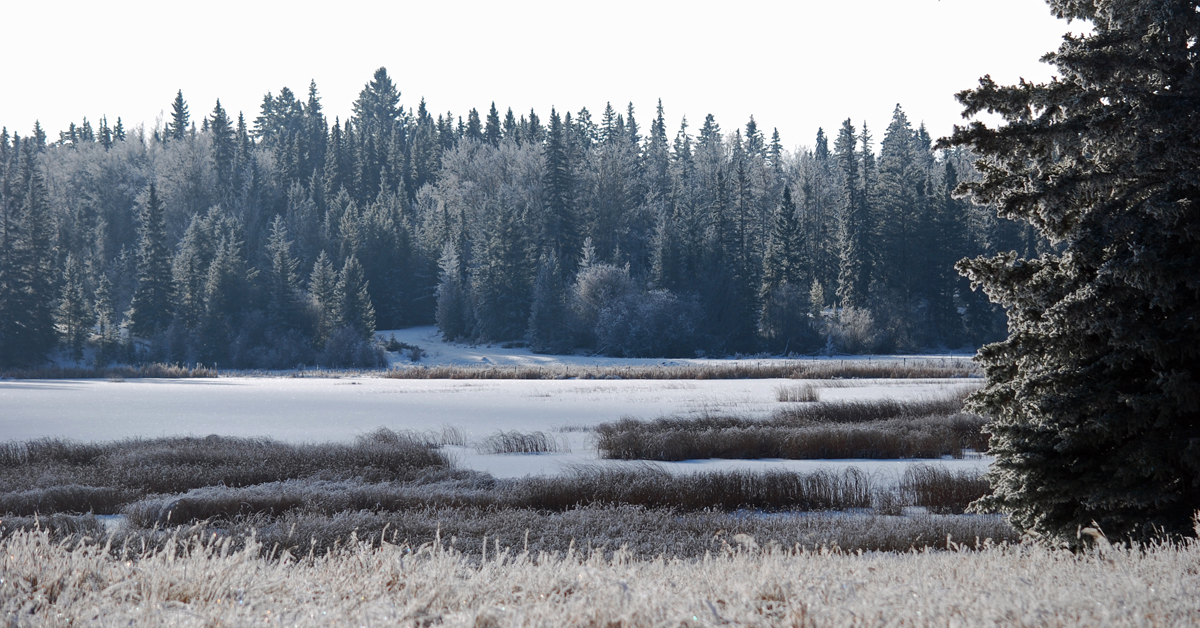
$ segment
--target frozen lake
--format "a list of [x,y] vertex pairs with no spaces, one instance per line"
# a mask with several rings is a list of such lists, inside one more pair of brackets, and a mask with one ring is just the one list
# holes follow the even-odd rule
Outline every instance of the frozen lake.
[[[225,377],[217,379],[45,380],[0,380],[0,442],[52,436],[87,441],[182,435],[268,436],[285,442],[345,441],[383,426],[395,430],[439,430],[444,426],[458,427],[470,444],[501,430],[550,431],[570,445],[571,453],[530,455],[479,455],[470,447],[447,447],[460,464],[504,477],[560,472],[566,465],[598,462],[588,427],[627,416],[639,418],[710,413],[763,416],[784,405],[776,400],[777,387],[801,384],[798,380],[416,380],[353,377],[337,379]],[[977,380],[843,380],[820,390],[821,400],[922,397],[979,385]],[[749,461],[709,460],[659,464],[679,472],[721,468],[782,468],[802,470],[851,464],[872,472],[896,474],[913,461]],[[940,461],[951,466],[984,467],[987,460]],[[822,380],[808,382],[821,388]]]

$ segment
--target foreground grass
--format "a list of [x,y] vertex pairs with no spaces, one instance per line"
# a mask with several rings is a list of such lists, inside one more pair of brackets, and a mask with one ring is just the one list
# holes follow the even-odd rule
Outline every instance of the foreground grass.
[[855,554],[767,546],[745,535],[730,540],[710,555],[694,559],[638,559],[621,551],[608,555],[578,548],[557,556],[501,547],[473,560],[444,543],[355,545],[318,556],[281,556],[255,540],[236,550],[228,540],[179,537],[161,548],[120,552],[93,542],[62,544],[37,531],[19,533],[0,541],[0,613],[15,626],[120,625],[212,626],[263,623],[291,625],[512,626],[697,626],[706,625],[791,626],[924,625],[997,626],[1193,625],[1200,616],[1200,550],[1195,541],[1134,549],[1110,548],[1083,555],[1026,546],[991,545],[972,551]]

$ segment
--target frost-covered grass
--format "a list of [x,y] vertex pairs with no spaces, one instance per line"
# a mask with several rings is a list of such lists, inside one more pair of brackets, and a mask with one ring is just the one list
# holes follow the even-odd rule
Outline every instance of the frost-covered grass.
[[0,540],[0,611],[14,625],[247,625],[259,623],[307,626],[347,625],[462,626],[810,626],[909,625],[1192,626],[1200,615],[1200,548],[1195,541],[1130,549],[1116,547],[1080,554],[1034,547],[980,543],[978,551],[857,553],[778,546],[749,534],[722,533],[710,555],[687,559],[639,558],[631,552],[601,552],[577,545],[569,552],[545,555],[532,546],[490,542],[486,557],[467,558],[445,534],[437,544],[354,544],[323,554],[280,557],[267,539],[248,543],[239,549],[229,537],[185,536],[143,549],[137,544],[107,549],[102,542],[59,543],[39,532],[25,532]]
[[890,359],[874,362],[863,360],[761,360],[708,361],[704,363],[643,365],[606,364],[586,365],[459,365],[403,366],[386,371],[382,376],[394,379],[477,379],[482,380],[611,379],[664,380],[758,379],[803,379],[882,378],[899,379],[962,378],[979,376],[980,372],[968,359]]

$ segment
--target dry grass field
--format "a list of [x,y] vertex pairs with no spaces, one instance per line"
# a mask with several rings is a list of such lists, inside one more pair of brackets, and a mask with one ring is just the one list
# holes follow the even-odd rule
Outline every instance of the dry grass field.
[[1200,623],[1200,548],[1195,541],[1133,549],[1100,545],[1083,555],[1026,545],[987,545],[979,549],[867,554],[761,547],[749,535],[730,538],[719,551],[694,559],[638,559],[619,551],[611,555],[574,550],[555,555],[492,547],[484,558],[472,559],[442,543],[354,545],[320,555],[280,555],[253,542],[237,549],[219,538],[180,540],[153,551],[107,547],[96,542],[56,543],[44,532],[26,530],[0,541],[0,614],[8,626],[250,626],[590,626],[1188,626]]

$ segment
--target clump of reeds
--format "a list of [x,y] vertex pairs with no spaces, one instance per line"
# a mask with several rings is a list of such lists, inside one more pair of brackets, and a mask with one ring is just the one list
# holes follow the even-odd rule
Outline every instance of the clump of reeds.
[[925,507],[929,512],[941,514],[962,514],[973,501],[983,497],[991,492],[989,484],[980,472],[972,470],[960,470],[954,471],[937,465],[919,464],[907,467],[900,483],[900,491],[911,505]]
[[803,383],[792,385],[781,385],[776,387],[776,399],[780,402],[815,402],[819,401],[819,388],[810,383]]
[[570,452],[570,448],[565,439],[541,431],[523,432],[515,430],[498,432],[477,443],[475,447],[476,451],[481,454],[529,454]]

